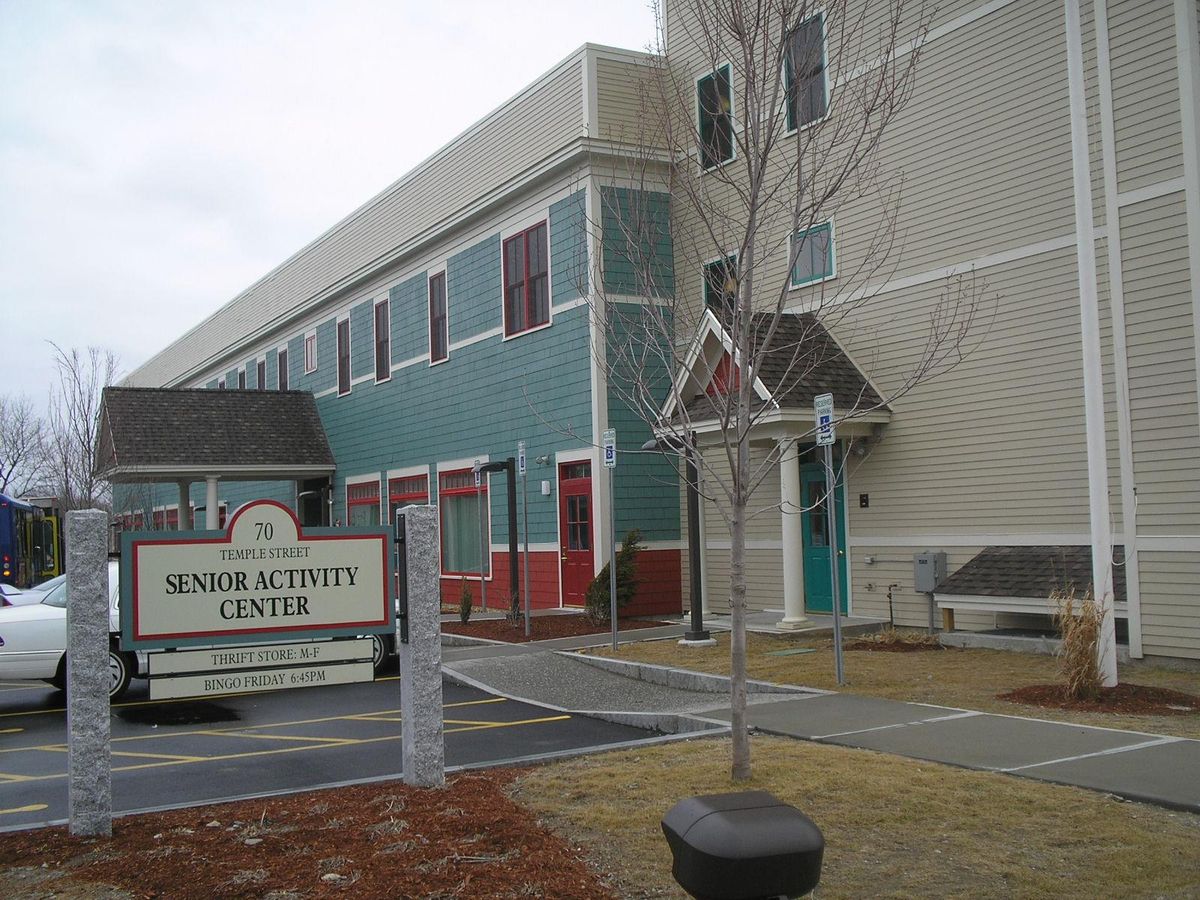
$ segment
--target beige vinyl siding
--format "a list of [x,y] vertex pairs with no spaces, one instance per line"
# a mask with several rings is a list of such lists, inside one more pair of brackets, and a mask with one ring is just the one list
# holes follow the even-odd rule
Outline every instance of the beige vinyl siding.
[[[748,548],[746,552],[746,601],[748,610],[782,610],[784,605],[782,582],[782,559],[780,550]],[[709,550],[706,572],[706,587],[709,609],[716,614],[728,614],[730,593],[730,555],[728,550]]]
[[[953,573],[984,547],[950,548],[930,545],[926,547],[899,548],[895,547],[854,547],[850,555],[852,594],[852,611],[855,616],[879,618],[887,622],[889,614],[887,594],[888,584],[894,584],[892,604],[895,622],[898,626],[925,627],[928,623],[928,596],[915,591],[913,585],[914,567],[912,555],[926,550],[947,552],[947,570]],[[995,627],[995,615],[972,612],[956,613],[955,625],[957,629],[979,630]],[[941,615],[939,611],[935,615],[935,625],[941,628]],[[855,508],[850,521],[865,511]],[[870,564],[864,562],[868,556],[876,560]]]
[[1142,551],[1139,555],[1142,596],[1143,651],[1146,655],[1200,658],[1200,552],[1176,552]]
[[651,89],[651,81],[656,71],[644,55],[616,57],[598,50],[595,62],[596,77],[597,131],[594,136],[600,139],[632,144],[644,144],[655,140],[654,123],[645,115],[645,104],[656,95]]
[[582,85],[583,54],[579,52],[354,212],[135,371],[128,379],[128,385],[168,385],[210,358],[265,327],[282,321],[305,303],[342,287],[349,288],[377,265],[426,231],[466,213],[481,197],[546,161],[555,151],[584,136]]
[[1173,2],[1149,2],[1143,0],[1108,0],[1109,27],[1117,160],[1118,190],[1123,193],[1183,175],[1180,99],[1177,74]]
[[1138,532],[1147,535],[1200,533],[1200,432],[1196,388],[1196,363],[1187,252],[1187,226],[1183,192],[1124,208],[1122,215],[1122,241],[1129,356],[1130,399],[1134,441],[1134,472],[1138,498]]

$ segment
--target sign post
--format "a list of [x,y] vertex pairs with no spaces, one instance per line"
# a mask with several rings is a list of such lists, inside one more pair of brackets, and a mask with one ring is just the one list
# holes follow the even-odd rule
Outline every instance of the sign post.
[[523,541],[524,612],[525,635],[528,639],[531,635],[531,618],[528,543],[528,512],[527,489],[527,468],[526,445],[524,441],[518,441],[518,471],[521,479],[522,491],[523,515],[522,529]]
[[839,541],[836,511],[836,476],[833,465],[832,447],[836,440],[833,395],[828,393],[814,397],[814,407],[816,427],[816,443],[823,448],[826,479],[826,509],[828,522],[832,592],[832,609],[834,625],[835,674],[838,685],[844,685],[844,674],[840,608],[840,588]]
[[480,459],[475,459],[473,463],[474,482],[476,490],[478,515],[480,523],[480,591],[481,607],[485,614],[487,609],[486,598],[486,572],[490,546],[483,509],[482,492],[482,475]]
[[616,652],[618,645],[617,603],[616,547],[615,502],[616,433],[615,429],[607,429],[603,434],[603,455],[604,465],[609,471],[609,513],[610,537],[610,614],[612,633],[612,649]]

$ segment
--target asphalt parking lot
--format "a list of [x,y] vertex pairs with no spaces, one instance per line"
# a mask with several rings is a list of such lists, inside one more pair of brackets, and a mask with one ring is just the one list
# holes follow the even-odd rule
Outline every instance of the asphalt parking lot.
[[[126,700],[112,708],[113,809],[115,813],[209,802],[401,775],[401,732],[398,676],[367,683],[189,700],[151,702],[145,698],[145,684],[136,682]],[[653,737],[653,733],[490,695],[482,691],[443,682],[447,767],[479,765],[599,746],[611,746]],[[0,682],[0,831],[66,820],[67,813],[66,716],[62,693],[34,682]]]

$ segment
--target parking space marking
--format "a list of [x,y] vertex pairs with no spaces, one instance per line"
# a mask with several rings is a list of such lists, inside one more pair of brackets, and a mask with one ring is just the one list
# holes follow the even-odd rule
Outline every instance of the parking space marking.
[[152,753],[132,751],[121,751],[115,750],[110,754],[114,757],[126,757],[167,760],[168,761],[193,762],[204,761],[206,757],[200,757],[189,755]]
[[19,783],[34,780],[38,780],[38,776],[29,776],[7,773],[0,773],[0,783]]
[[197,732],[201,734],[208,734],[212,736],[267,740],[311,742],[349,745],[357,743],[360,739],[296,735],[262,734],[246,731]]
[[0,734],[14,734],[22,732],[26,729],[23,728],[15,727],[13,728],[0,729]]
[[37,812],[48,808],[48,804],[32,804],[27,806],[5,809],[0,809],[0,815],[7,814],[15,814]]
[[572,718],[569,714],[556,716],[513,721],[487,722],[455,722],[455,720],[445,720],[446,724],[461,724],[466,727],[446,729],[445,733],[460,733],[464,731],[479,730],[554,722],[567,720]]

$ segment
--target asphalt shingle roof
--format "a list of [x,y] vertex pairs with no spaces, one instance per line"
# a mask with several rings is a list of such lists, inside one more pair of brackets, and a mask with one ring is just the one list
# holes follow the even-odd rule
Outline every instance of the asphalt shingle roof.
[[100,468],[129,470],[144,466],[222,469],[233,466],[276,466],[282,469],[301,468],[334,468],[334,460],[312,393],[300,391],[274,391],[106,387],[102,399],[102,447],[108,451]]
[[[937,586],[936,593],[966,596],[1048,598],[1053,591],[1073,588],[1079,596],[1087,591],[1092,582],[1090,546],[1052,545],[1048,546],[988,546]],[[1114,547],[1114,600],[1123,602],[1126,598],[1123,546]]]

